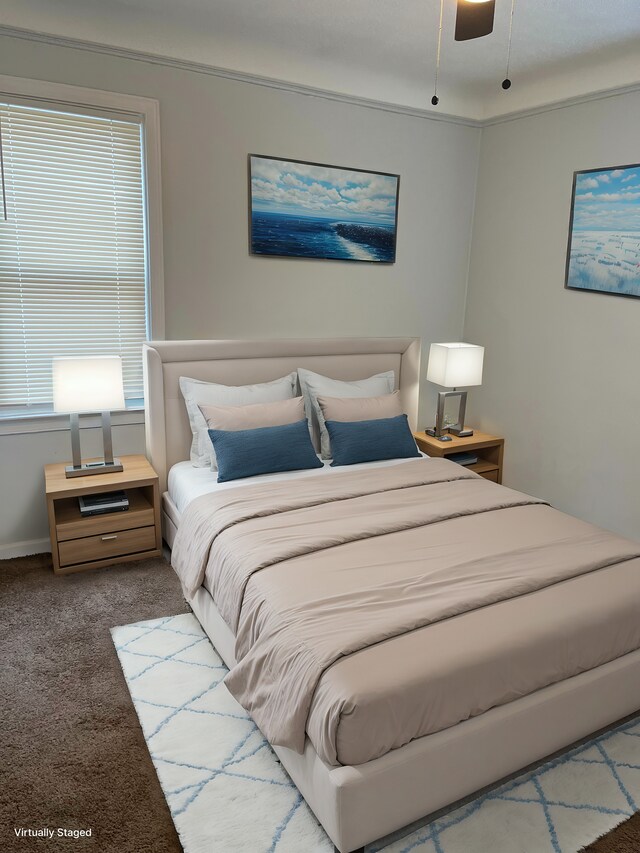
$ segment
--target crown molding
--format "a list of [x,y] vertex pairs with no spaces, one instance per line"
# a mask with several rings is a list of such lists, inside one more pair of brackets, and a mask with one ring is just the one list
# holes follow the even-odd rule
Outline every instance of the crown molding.
[[640,92],[640,81],[632,84],[606,89],[562,99],[537,106],[514,111],[484,119],[479,122],[482,127],[487,127],[518,120],[582,104],[629,94]]
[[569,107],[640,91],[640,82],[565,98],[528,108],[480,119],[422,109],[323,89],[192,61],[70,37],[56,35],[0,24],[0,36],[20,39],[78,50],[87,51],[145,63],[165,66],[185,71],[212,76],[350,105],[370,109],[432,121],[482,128],[527,118]]
[[426,109],[416,108],[299,84],[258,75],[240,72],[203,63],[175,58],[157,54],[69,37],[49,34],[0,24],[0,36],[8,37],[108,55],[149,64],[162,65],[180,70],[222,78],[264,87],[380,111],[413,117],[425,120],[442,122],[481,128],[482,121],[458,115],[434,112]]

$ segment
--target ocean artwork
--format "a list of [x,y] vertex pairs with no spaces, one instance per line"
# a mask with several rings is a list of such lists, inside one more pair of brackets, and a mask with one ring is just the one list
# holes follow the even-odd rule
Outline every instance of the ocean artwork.
[[395,263],[399,176],[395,175],[250,155],[250,250],[252,254],[307,258],[388,263]]
[[572,289],[579,289],[640,298],[640,165],[574,172],[573,196],[567,257],[565,287]]

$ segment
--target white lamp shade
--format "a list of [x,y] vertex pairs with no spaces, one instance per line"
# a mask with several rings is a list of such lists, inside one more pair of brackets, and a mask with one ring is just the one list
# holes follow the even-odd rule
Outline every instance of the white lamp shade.
[[54,411],[61,413],[77,413],[111,411],[125,408],[121,357],[116,356],[85,358],[53,358],[53,383]]
[[427,373],[427,380],[435,384],[453,388],[482,385],[482,376],[484,353],[484,347],[461,342],[459,343],[431,343]]

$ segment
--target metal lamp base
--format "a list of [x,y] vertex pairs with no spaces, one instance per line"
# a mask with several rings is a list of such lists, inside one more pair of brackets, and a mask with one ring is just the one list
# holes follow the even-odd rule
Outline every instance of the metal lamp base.
[[77,468],[71,465],[65,467],[65,476],[69,478],[110,473],[123,472],[123,464],[116,458],[110,463],[102,461],[83,463]]
[[104,459],[94,462],[82,463],[81,458],[79,416],[75,413],[70,414],[70,420],[73,464],[65,467],[65,478],[71,478],[101,474],[123,472],[123,466],[121,462],[113,457],[111,426],[111,417],[110,412],[102,412],[102,423]]
[[[467,437],[473,435],[473,429],[465,428],[464,424],[466,409],[467,391],[454,391],[438,392],[438,404],[436,416],[436,424],[434,428],[425,430],[427,434],[436,438],[441,441],[452,441],[451,437],[445,433],[450,433],[458,437]],[[458,419],[456,423],[445,426],[445,405],[447,400],[454,397],[458,398],[459,404]]]
[[456,426],[451,426],[453,427],[449,427],[449,432],[458,437],[469,437],[474,434],[473,429]]

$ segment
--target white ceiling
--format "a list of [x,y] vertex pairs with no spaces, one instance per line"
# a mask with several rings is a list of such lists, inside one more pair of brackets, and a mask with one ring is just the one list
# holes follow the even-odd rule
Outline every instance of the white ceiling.
[[[440,0],[153,0],[2,0],[1,24],[157,54],[405,106],[431,109]],[[506,93],[499,86],[504,76],[511,0],[496,0],[496,23],[492,35],[472,42],[454,42],[455,0],[445,0],[445,7],[438,112],[482,119],[587,93],[640,82],[640,0],[516,0],[511,67],[512,89]]]

